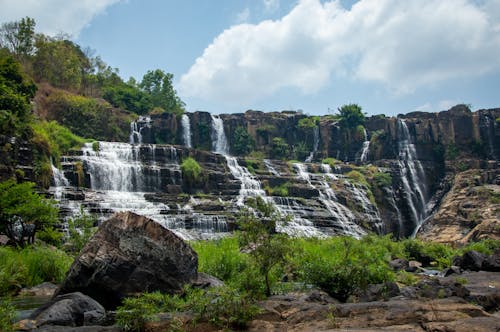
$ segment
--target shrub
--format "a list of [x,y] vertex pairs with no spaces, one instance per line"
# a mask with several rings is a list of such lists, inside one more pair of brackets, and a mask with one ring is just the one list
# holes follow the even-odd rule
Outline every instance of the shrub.
[[239,126],[234,129],[233,138],[231,142],[231,146],[236,155],[247,155],[253,148],[255,143],[252,137],[250,136],[245,127]]
[[289,146],[285,140],[286,139],[284,139],[280,137],[274,137],[272,141],[272,146],[271,148],[274,158],[278,159],[287,157],[289,154]]
[[129,298],[125,299],[122,306],[117,309],[116,323],[128,331],[143,331],[145,323],[156,320],[156,315],[161,312],[166,312],[191,311],[194,315],[194,323],[201,320],[210,322],[220,327],[228,328],[233,327],[241,328],[245,326],[248,321],[259,312],[258,308],[253,304],[253,301],[244,294],[233,288],[226,286],[211,288],[207,290],[186,288],[183,296],[176,295],[170,296],[158,292],[152,293],[145,293],[136,298]]
[[370,189],[370,186],[365,177],[362,173],[356,170],[353,170],[345,174],[348,178],[353,180],[357,183],[361,184],[367,188]]
[[298,128],[305,131],[312,131],[319,123],[319,117],[315,116],[311,116],[313,117],[307,117],[303,118],[298,121]]
[[392,185],[392,178],[390,174],[385,172],[377,172],[373,174],[373,182],[378,188],[389,187]]
[[291,183],[287,182],[275,187],[271,187],[267,186],[266,185],[265,190],[268,195],[275,196],[287,197],[289,196],[289,192],[288,189]]
[[67,243],[69,251],[76,254],[79,253],[97,229],[93,227],[98,223],[96,217],[87,213],[81,209],[79,214],[68,220],[69,239],[67,239]]
[[389,250],[381,246],[372,244],[364,241],[346,237],[337,237],[324,240],[310,239],[295,240],[298,245],[303,248],[303,254],[294,258],[298,273],[301,279],[320,288],[341,301],[345,301],[354,290],[366,288],[370,284],[394,280],[394,273],[387,263],[391,256]]
[[191,157],[187,157],[182,163],[180,167],[182,172],[183,178],[187,180],[188,182],[192,183],[197,182],[200,178],[202,173],[202,169],[201,167],[196,160]]
[[362,111],[362,109],[359,105],[355,104],[342,105],[338,110],[340,117],[339,123],[341,127],[349,129],[351,128],[355,128],[359,125],[364,125],[365,120],[365,116]]

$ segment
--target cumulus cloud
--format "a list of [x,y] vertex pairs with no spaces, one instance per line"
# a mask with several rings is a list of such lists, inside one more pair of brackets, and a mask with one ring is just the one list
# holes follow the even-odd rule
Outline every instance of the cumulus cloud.
[[76,38],[81,30],[97,15],[104,12],[107,7],[122,0],[79,0],[75,1],[61,0],[0,0],[0,22],[16,21],[27,16],[34,18],[37,24],[36,31],[51,35],[55,35],[61,33],[67,33]]
[[499,26],[500,8],[498,0],[484,0],[480,2],[469,0],[360,0],[350,10],[343,8],[339,1],[300,0],[287,16],[275,21],[268,20],[255,24],[244,24],[233,26],[217,36],[180,80],[179,90],[182,95],[208,100],[239,103],[256,101],[285,88],[294,88],[305,94],[311,94],[325,87],[333,76],[355,80],[379,82],[395,93],[411,93],[420,87],[458,78],[480,75],[500,69],[500,41]]

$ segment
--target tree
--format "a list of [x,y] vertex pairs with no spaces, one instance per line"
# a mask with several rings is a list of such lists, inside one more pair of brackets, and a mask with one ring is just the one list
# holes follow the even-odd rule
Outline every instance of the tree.
[[359,105],[355,104],[347,104],[349,105],[344,105],[338,109],[339,115],[340,115],[340,119],[339,123],[341,127],[348,129],[355,128],[359,125],[364,125],[365,120],[365,116],[362,111],[362,109]]
[[147,72],[144,76],[139,86],[142,90],[150,95],[153,107],[160,107],[169,113],[182,114],[184,111],[184,104],[177,95],[172,83],[173,78],[173,74],[165,72],[157,68],[156,70]]
[[234,151],[237,155],[245,155],[249,153],[253,148],[254,144],[254,141],[245,128],[241,126],[237,126],[233,134],[232,147]]
[[286,234],[280,234],[276,233],[276,223],[282,221],[281,216],[270,202],[266,202],[259,195],[255,200],[253,206],[260,218],[259,219],[253,211],[245,211],[241,213],[238,219],[238,224],[240,228],[239,241],[241,246],[252,248],[249,254],[264,277],[267,297],[271,295],[271,273],[274,267],[283,264],[287,261],[287,257],[291,252],[292,248]]
[[20,57],[28,56],[33,54],[35,49],[34,45],[35,37],[35,20],[31,18],[27,17],[22,19],[19,21],[3,23],[0,29],[0,46],[6,48],[11,52],[17,56]]
[[17,184],[15,180],[8,180],[0,183],[0,232],[5,233],[13,243],[22,247],[33,242],[36,231],[41,230],[47,227],[50,227],[57,222],[58,209],[55,205],[54,201],[44,198],[40,195],[34,192],[34,183],[28,182]]
[[277,158],[284,158],[288,156],[289,152],[289,146],[286,142],[284,138],[280,137],[274,137],[272,141],[272,144],[271,149],[274,157]]

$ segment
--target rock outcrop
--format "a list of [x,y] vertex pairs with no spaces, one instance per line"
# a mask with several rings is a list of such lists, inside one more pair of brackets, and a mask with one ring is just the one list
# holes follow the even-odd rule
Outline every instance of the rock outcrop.
[[173,233],[150,219],[130,212],[116,213],[112,218],[104,222],[83,249],[72,265],[58,292],[58,295],[73,292],[81,292],[96,300],[107,308],[115,308],[123,298],[137,293],[156,290],[168,293],[174,293],[180,291],[185,284],[197,279],[197,256],[191,247]]
[[498,199],[500,195],[500,169],[475,169],[459,173],[454,177],[453,185],[442,201],[437,210],[424,225],[419,237],[427,241],[462,244],[487,238],[500,239],[500,203]]

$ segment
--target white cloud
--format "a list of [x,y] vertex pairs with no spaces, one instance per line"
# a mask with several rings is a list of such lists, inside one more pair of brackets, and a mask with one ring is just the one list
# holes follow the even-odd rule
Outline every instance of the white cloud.
[[263,3],[265,11],[269,13],[275,12],[279,7],[280,5],[280,1],[278,0],[263,0]]
[[471,77],[500,70],[500,27],[499,23],[500,9],[499,0],[485,0],[478,3],[473,0],[360,0],[348,11],[337,1],[301,0],[288,14],[279,20],[233,26],[219,35],[181,78],[179,88],[181,95],[222,102],[247,103],[261,99],[284,88],[295,88],[305,94],[313,93],[325,87],[333,75],[356,80],[379,82],[395,93],[411,93],[420,87],[458,78]]
[[16,21],[27,16],[34,18],[37,24],[36,31],[51,35],[55,35],[59,33],[66,33],[76,38],[80,32],[86,25],[90,23],[95,16],[104,12],[107,7],[122,0],[79,0],[75,1],[61,0],[0,0],[0,22]]

